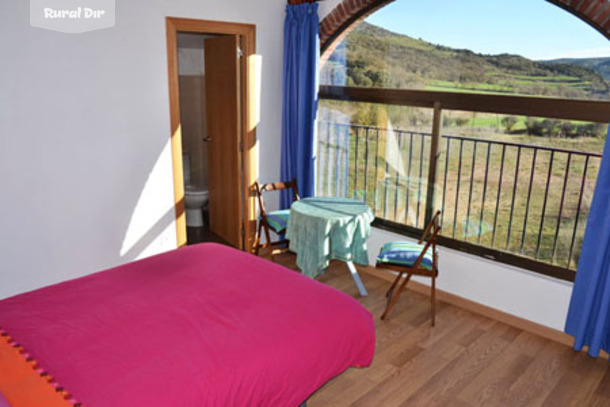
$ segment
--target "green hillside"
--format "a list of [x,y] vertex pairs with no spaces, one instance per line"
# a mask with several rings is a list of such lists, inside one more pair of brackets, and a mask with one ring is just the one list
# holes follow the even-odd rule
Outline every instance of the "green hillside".
[[367,23],[360,23],[335,50],[322,70],[322,83],[352,86],[381,87],[503,94],[515,94],[554,97],[594,99],[610,99],[610,87],[606,79],[590,67],[561,61],[545,62],[533,61],[517,55],[485,55],[466,50],[455,49],[394,33]]
[[576,65],[586,67],[594,70],[602,75],[606,80],[610,80],[610,58],[606,57],[607,58],[569,58],[552,60],[543,62],[548,63],[554,63]]

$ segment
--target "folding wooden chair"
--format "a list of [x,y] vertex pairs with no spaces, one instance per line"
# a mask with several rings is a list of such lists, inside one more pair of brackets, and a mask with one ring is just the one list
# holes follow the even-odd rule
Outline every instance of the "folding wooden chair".
[[[438,210],[425,229],[421,238],[417,244],[405,241],[387,243],[383,245],[377,258],[376,267],[397,272],[397,276],[386,294],[387,305],[380,319],[384,320],[396,303],[400,295],[413,275],[431,277],[431,308],[432,326],[435,326],[435,281],[438,274],[438,257],[436,239],[441,229],[440,224],[440,212]],[[404,275],[403,282],[399,282]]]
[[[267,192],[291,189],[293,193],[293,202],[299,199],[298,189],[296,179],[286,182],[282,182],[268,183],[261,186],[258,182],[255,182],[255,188],[259,204],[260,213],[256,238],[255,239],[253,251],[258,256],[260,248],[270,249],[270,258],[274,262],[274,256],[287,251],[288,249],[286,240],[271,241],[271,230],[278,236],[285,233],[290,213],[290,209],[267,212],[264,204],[263,194]],[[264,229],[266,243],[261,243],[261,234]],[[282,248],[274,249],[279,246],[287,246]]]

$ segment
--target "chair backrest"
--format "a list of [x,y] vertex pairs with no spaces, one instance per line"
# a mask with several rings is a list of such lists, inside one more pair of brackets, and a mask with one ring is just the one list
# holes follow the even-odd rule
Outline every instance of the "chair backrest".
[[434,258],[433,264],[436,264],[436,258],[437,254],[436,247],[436,238],[440,232],[441,228],[440,223],[440,219],[441,211],[437,211],[429,223],[424,231],[420,240],[418,243],[421,244],[425,241],[426,243],[423,249],[413,265],[413,267],[418,267],[428,249],[432,246],[432,254]]
[[428,224],[425,229],[418,243],[421,244],[425,241],[435,240],[441,229],[440,223],[440,219],[441,211],[437,210],[433,217]]
[[289,189],[291,189],[293,193],[293,202],[294,202],[300,199],[298,192],[297,182],[294,178],[290,181],[284,182],[280,182],[268,183],[261,185],[256,180],[255,184],[255,188],[257,195],[259,203],[260,210],[260,214],[263,219],[266,215],[266,210],[263,197],[263,193],[274,191],[279,191]]

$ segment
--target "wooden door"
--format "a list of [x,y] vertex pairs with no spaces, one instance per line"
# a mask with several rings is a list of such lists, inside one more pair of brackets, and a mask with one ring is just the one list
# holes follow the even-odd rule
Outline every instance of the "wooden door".
[[204,40],[205,68],[205,86],[207,130],[209,177],[209,200],[210,230],[236,247],[241,247],[242,214],[241,207],[241,179],[239,142],[241,117],[240,111],[238,37],[233,35],[218,37]]

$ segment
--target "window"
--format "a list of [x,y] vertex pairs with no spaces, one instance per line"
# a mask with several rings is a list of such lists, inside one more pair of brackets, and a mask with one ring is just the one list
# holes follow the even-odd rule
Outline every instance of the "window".
[[[417,237],[434,209],[443,210],[442,244],[565,279],[573,280],[601,157],[610,111],[610,85],[602,64],[610,60],[596,56],[588,47],[602,45],[609,56],[608,41],[581,21],[550,4],[488,4],[482,0],[426,2],[396,1],[373,15],[349,32],[328,57],[321,69],[321,98],[319,111],[317,187],[319,195],[341,195],[363,200],[375,210],[377,225]],[[522,23],[539,22],[536,30],[504,26],[509,7],[520,7],[519,13],[532,12]],[[422,30],[434,40],[418,37],[416,30]],[[467,10],[481,10],[474,16],[466,15]],[[468,24],[473,17],[485,24]],[[403,31],[402,26],[409,26],[414,32]],[[568,58],[587,54],[593,57]],[[443,12],[432,13],[430,7]]]

